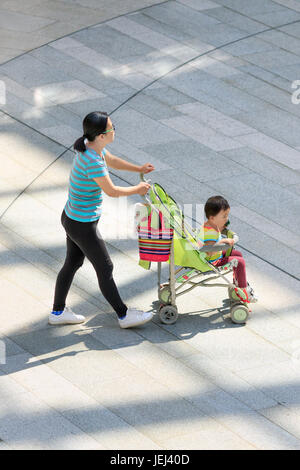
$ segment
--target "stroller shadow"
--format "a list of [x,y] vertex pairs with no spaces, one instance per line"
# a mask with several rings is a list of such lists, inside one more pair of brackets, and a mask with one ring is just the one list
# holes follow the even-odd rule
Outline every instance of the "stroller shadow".
[[203,334],[211,330],[234,328],[241,328],[245,326],[244,324],[237,324],[233,323],[230,317],[230,300],[227,298],[222,300],[222,306],[193,311],[189,311],[184,313],[180,313],[180,308],[176,323],[169,325],[162,323],[159,317],[159,308],[161,304],[159,300],[152,302],[152,311],[155,316],[152,321],[158,326],[177,336],[180,339],[186,340],[195,336],[198,334]]

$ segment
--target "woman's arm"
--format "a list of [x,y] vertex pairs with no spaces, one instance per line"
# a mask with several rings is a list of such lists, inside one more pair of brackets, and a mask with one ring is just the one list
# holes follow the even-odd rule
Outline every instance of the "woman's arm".
[[107,165],[111,168],[119,170],[132,171],[132,172],[147,173],[154,170],[154,166],[152,164],[148,163],[147,163],[143,165],[136,165],[126,161],[112,154],[108,151],[106,150],[105,158]]
[[113,197],[127,196],[135,194],[145,195],[148,191],[151,186],[147,183],[141,182],[135,186],[123,187],[115,186],[112,181],[109,175],[101,177],[93,178],[98,185],[108,196]]

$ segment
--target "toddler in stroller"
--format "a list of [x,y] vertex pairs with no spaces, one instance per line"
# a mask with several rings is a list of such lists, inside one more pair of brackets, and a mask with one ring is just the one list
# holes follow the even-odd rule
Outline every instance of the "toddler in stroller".
[[233,283],[238,287],[242,289],[249,303],[254,303],[258,300],[252,288],[247,281],[246,274],[246,268],[245,261],[241,252],[233,248],[235,242],[233,238],[222,238],[221,233],[226,236],[228,232],[227,226],[230,209],[228,201],[221,196],[213,196],[208,199],[205,205],[204,209],[207,221],[203,225],[198,236],[201,243],[205,245],[216,245],[226,243],[232,247],[227,252],[223,251],[213,252],[207,252],[207,260],[216,267],[224,266],[231,260],[236,259],[238,263],[236,267],[233,267]]
[[[227,287],[230,304],[230,319],[235,323],[245,324],[249,314],[249,303],[257,300],[246,280],[245,263],[241,253],[233,248],[233,244],[238,241],[238,235],[224,227],[228,224],[229,204],[222,198],[218,200],[217,206],[208,199],[207,204],[207,220],[199,231],[190,226],[180,207],[168,193],[158,184],[147,181],[151,186],[149,192],[144,198],[146,204],[141,204],[145,210],[138,209],[136,213],[136,221],[139,237],[140,263],[145,269],[149,269],[151,261],[157,261],[159,310],[158,314],[163,324],[172,324],[177,321],[178,315],[176,299],[197,287]],[[168,282],[162,283],[161,262],[160,257],[163,253],[163,260],[169,262],[169,277]],[[160,228],[160,223],[156,228],[152,228],[152,218],[155,214],[154,219],[163,221],[164,226]],[[230,282],[226,276],[233,271],[234,275],[234,282]],[[227,237],[221,239],[221,232]],[[168,236],[172,231],[172,238]],[[144,181],[144,175],[140,176]],[[170,238],[169,243],[166,238]]]

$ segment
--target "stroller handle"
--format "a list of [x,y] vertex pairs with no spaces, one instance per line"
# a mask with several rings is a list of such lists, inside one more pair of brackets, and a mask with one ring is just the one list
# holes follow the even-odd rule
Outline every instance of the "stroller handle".
[[[151,180],[146,180],[144,176],[144,173],[140,173],[140,179],[141,181],[146,183],[151,184]],[[141,196],[144,201],[149,205],[151,206],[151,202],[148,195],[147,194],[143,196]]]
[[145,175],[144,173],[140,173],[140,177],[141,181],[146,183],[151,184],[151,180],[149,180],[145,179]]

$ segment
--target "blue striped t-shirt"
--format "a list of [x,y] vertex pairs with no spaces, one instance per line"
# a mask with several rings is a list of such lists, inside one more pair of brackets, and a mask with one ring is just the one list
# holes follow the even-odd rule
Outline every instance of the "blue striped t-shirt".
[[99,154],[92,149],[88,149],[82,153],[79,152],[75,155],[72,169],[70,174],[69,185],[68,199],[64,209],[68,217],[74,220],[82,222],[90,222],[99,219],[101,214],[102,196],[102,190],[94,180],[93,178],[102,177],[108,175],[108,169],[104,157],[106,153],[105,149]]

